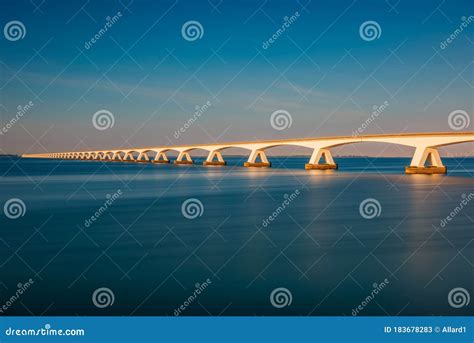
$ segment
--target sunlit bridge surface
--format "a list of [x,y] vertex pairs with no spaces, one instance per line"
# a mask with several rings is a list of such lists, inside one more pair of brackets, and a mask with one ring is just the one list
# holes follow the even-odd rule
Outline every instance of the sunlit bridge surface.
[[193,164],[194,162],[191,156],[191,152],[198,149],[205,150],[209,153],[203,165],[227,165],[221,153],[226,149],[233,148],[241,148],[250,151],[249,159],[244,163],[244,167],[270,167],[271,163],[264,152],[270,148],[280,146],[296,146],[314,149],[309,161],[305,165],[305,169],[317,169],[322,170],[339,168],[331,153],[330,148],[357,143],[372,142],[395,144],[414,147],[415,151],[410,163],[405,169],[407,174],[446,174],[447,168],[443,164],[437,147],[440,147],[474,141],[474,132],[451,133],[417,133],[370,135],[347,137],[309,138],[248,142],[219,143],[204,145],[169,146],[162,146],[142,148],[117,149],[103,150],[47,153],[43,154],[26,154],[21,157],[28,158],[50,158],[65,159],[134,162],[170,163],[167,152],[174,151],[178,153],[175,164]]

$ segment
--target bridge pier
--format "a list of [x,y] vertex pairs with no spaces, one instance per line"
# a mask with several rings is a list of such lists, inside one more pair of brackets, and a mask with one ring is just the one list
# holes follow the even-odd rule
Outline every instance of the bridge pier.
[[[247,162],[243,163],[245,167],[271,167],[271,163],[268,160],[264,151],[265,150],[253,150]],[[259,157],[261,162],[256,162]]]
[[113,153],[111,160],[114,161],[121,161],[121,162],[123,161],[121,155],[118,153]]
[[405,174],[444,174],[447,172],[447,168],[443,164],[440,157],[438,149],[423,147],[417,147],[411,162],[410,165],[405,168]]
[[170,162],[165,152],[161,152],[157,153],[152,163],[168,163]]
[[[212,165],[215,166],[221,166],[226,165],[226,161],[224,160],[220,151],[211,151],[208,156],[206,160],[203,163],[204,166]],[[217,157],[217,161],[213,159]]]
[[125,162],[129,161],[131,162],[135,162],[134,155],[133,157],[133,152],[126,152],[124,156],[122,161]]
[[136,162],[141,163],[149,163],[150,161],[149,157],[147,153],[141,152],[138,157],[136,161]]
[[174,164],[193,164],[194,162],[191,158],[189,152],[180,152],[177,158],[174,162]]
[[[316,169],[317,170],[337,170],[338,166],[335,162],[330,151],[331,150],[319,148],[314,150],[310,159],[309,163],[305,164],[305,169],[308,170]],[[324,163],[320,163],[320,159],[324,159]]]

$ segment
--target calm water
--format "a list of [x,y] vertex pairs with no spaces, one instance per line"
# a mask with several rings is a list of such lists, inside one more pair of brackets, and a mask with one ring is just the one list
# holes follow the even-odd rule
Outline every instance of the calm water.
[[[474,201],[468,204],[444,226],[440,224],[474,189],[474,159],[443,159],[449,170],[448,176],[404,175],[403,169],[410,159],[338,158],[340,171],[305,171],[303,167],[307,158],[272,158],[274,169],[251,169],[240,167],[245,159],[233,158],[226,167],[215,167],[109,163],[81,161],[21,160],[0,159],[0,199],[2,207],[10,198],[20,198],[26,205],[26,214],[18,219],[8,219],[3,212],[0,218],[0,305],[5,304],[17,290],[17,284],[33,279],[34,283],[3,313],[9,315],[172,315],[208,278],[211,282],[180,312],[184,315],[349,315],[371,294],[375,294],[359,311],[361,315],[472,315],[472,304],[455,310],[448,304],[448,294],[454,287],[463,287],[473,296],[474,230]],[[113,305],[103,308],[95,307],[91,295],[100,287],[108,287],[114,294]],[[280,286],[291,291],[291,305],[281,308],[272,307],[270,293]],[[182,203],[191,198],[200,200],[203,207],[202,215],[193,220],[183,216]],[[380,215],[368,220],[361,215],[359,205],[367,198],[376,199],[380,205]],[[89,225],[84,222],[100,210],[110,195],[112,204]],[[372,290],[383,283],[384,287],[376,295]]]

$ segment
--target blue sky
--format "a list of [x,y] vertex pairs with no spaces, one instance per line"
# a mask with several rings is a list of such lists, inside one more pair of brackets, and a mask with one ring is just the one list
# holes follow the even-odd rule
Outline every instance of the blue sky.
[[[25,38],[13,41],[0,37],[0,105],[2,127],[15,117],[18,106],[32,101],[34,105],[0,138],[2,153],[15,153],[72,150],[126,146],[170,145],[227,141],[338,135],[350,135],[371,116],[374,106],[389,104],[364,130],[366,134],[431,131],[453,131],[448,124],[448,114],[455,110],[465,110],[472,118],[474,20],[443,49],[439,45],[458,29],[466,16],[474,15],[472,1],[291,1],[89,1],[33,1],[3,0],[0,6],[1,27],[13,20],[22,22],[26,31]],[[115,125],[105,130],[96,130],[91,119],[98,110],[111,111]],[[283,109],[291,115],[292,125],[284,130],[275,130],[270,123],[271,113]],[[190,42],[182,37],[182,25],[191,20],[202,24],[203,36]],[[365,21],[376,21],[380,27],[380,37],[370,41],[362,39],[358,29]],[[173,134],[193,117],[196,106],[201,106],[209,101],[212,105],[177,139]],[[105,26],[107,16],[123,14],[88,50],[84,45]],[[300,15],[265,50],[262,45],[296,12]],[[473,151],[472,144],[465,144],[450,151]],[[398,154],[400,149],[391,147],[386,153]],[[367,153],[381,148],[368,147]]]

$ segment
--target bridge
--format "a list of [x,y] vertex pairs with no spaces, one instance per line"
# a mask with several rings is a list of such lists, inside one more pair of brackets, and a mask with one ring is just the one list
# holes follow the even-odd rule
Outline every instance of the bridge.
[[244,163],[244,167],[271,167],[271,163],[264,152],[271,148],[281,146],[297,146],[312,149],[312,154],[304,169],[328,170],[338,168],[331,153],[330,148],[351,144],[366,142],[374,142],[403,145],[415,148],[414,154],[409,166],[405,166],[405,173],[410,174],[444,174],[448,170],[443,164],[438,149],[439,147],[468,142],[474,142],[474,132],[446,132],[442,133],[413,133],[391,134],[330,137],[242,142],[221,143],[198,145],[161,146],[138,148],[130,148],[84,151],[61,152],[37,154],[23,154],[23,158],[44,158],[82,160],[116,161],[127,162],[170,163],[167,153],[174,150],[178,155],[174,164],[195,164],[190,154],[195,150],[204,150],[209,153],[203,164],[207,166],[222,166],[227,164],[222,155],[224,150],[231,148],[241,148],[250,151],[248,160]]

